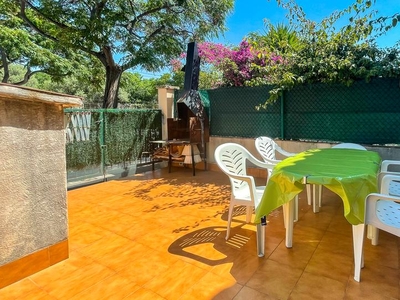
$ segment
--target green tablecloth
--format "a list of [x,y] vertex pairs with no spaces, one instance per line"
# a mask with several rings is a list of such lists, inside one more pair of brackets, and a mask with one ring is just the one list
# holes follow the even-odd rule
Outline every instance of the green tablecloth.
[[328,149],[319,149],[309,150],[288,158],[277,164],[268,182],[263,196],[261,202],[257,208],[255,222],[259,223],[262,216],[268,215],[272,211],[293,199],[298,194],[305,188],[305,177],[307,177],[307,183],[323,185],[341,197],[344,204],[344,214],[349,223],[356,225],[364,222],[364,205],[365,197],[370,193],[377,192],[377,174],[380,168],[381,159],[377,152],[351,149],[326,148]]

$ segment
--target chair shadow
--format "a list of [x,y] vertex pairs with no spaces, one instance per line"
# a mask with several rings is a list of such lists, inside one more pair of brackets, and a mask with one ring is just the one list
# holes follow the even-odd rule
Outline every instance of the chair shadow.
[[[173,254],[189,258],[208,265],[211,266],[233,262],[236,257],[232,251],[245,248],[250,240],[251,233],[255,235],[255,232],[244,228],[243,227],[249,224],[244,221],[234,218],[236,217],[246,215],[246,206],[236,206],[233,212],[233,222],[242,224],[231,228],[231,234],[229,240],[225,240],[227,228],[226,226],[215,226],[203,228],[189,233],[176,240],[169,246],[168,251]],[[206,244],[210,244],[215,251],[206,250],[206,247],[197,247]],[[221,219],[226,221],[228,218],[228,210],[222,214]],[[257,251],[255,247],[253,251]]]
[[[236,256],[233,254],[232,249],[239,250],[244,247],[251,238],[245,234],[235,233],[227,240],[225,240],[226,230],[226,226],[216,226],[214,227],[209,227],[197,230],[189,233],[176,240],[169,246],[168,251],[170,253],[192,259],[210,266],[214,266],[227,263],[231,263],[235,260]],[[210,248],[206,249],[206,247],[197,247],[205,244],[210,244],[215,251],[210,251]],[[235,228],[237,232],[238,227]]]
[[[235,219],[235,217],[244,216],[246,215],[246,206],[235,206],[232,215],[232,220],[236,222],[243,222],[240,220]],[[221,219],[225,221],[228,221],[228,210],[227,208],[221,216]],[[254,214],[254,211],[253,212]]]

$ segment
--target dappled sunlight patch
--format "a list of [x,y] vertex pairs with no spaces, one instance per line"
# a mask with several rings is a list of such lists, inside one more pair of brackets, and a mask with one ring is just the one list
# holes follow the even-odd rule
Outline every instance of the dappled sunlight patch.
[[211,207],[215,206],[226,205],[229,203],[230,195],[230,187],[227,185],[218,185],[206,183],[186,183],[180,184],[176,182],[164,180],[147,180],[146,182],[131,189],[125,195],[138,198],[147,201],[159,201],[151,210],[172,208],[177,207],[182,207],[190,205],[199,205],[202,207]]

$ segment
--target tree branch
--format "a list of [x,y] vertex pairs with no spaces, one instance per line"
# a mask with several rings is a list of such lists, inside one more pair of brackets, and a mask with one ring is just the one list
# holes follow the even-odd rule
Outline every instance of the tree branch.
[[30,27],[41,35],[55,42],[58,42],[58,40],[54,37],[45,33],[45,32],[41,30],[34,24],[33,24],[27,16],[25,12],[26,11],[26,7],[27,1],[21,0],[20,3],[21,3],[20,8],[20,16]]
[[39,15],[47,20],[51,23],[55,25],[55,26],[64,30],[71,29],[70,27],[62,23],[58,22],[50,17],[44,14],[32,4],[29,1],[25,0],[21,0],[21,6],[22,8],[22,3],[24,3],[24,15],[25,13],[25,8],[26,10],[25,3],[34,11]]
[[56,74],[49,71],[45,69],[41,70],[39,70],[31,71],[30,67],[28,67],[23,79],[23,80],[14,83],[12,84],[19,85],[23,85],[27,83],[31,77],[33,75],[37,73],[44,73],[49,75],[58,76],[67,76],[71,74],[71,72],[69,72],[62,74]]
[[90,19],[92,20],[100,16],[106,4],[107,0],[103,0],[95,5],[91,10],[91,15]]
[[179,5],[170,5],[164,4],[166,5],[159,6],[144,12],[135,17],[134,18],[131,22],[126,25],[128,32],[132,33],[131,32],[131,31],[140,20],[141,19],[146,16],[156,12],[160,11],[164,9],[172,9],[176,7],[179,7]]
[[[53,36],[48,34],[35,25],[28,17],[25,12],[26,10],[26,4],[42,17],[44,18],[62,30],[68,29],[72,29],[71,28],[65,25],[55,21],[41,13],[39,10],[29,3],[29,1],[23,0],[20,1],[21,4],[20,7],[20,17],[35,31],[44,37],[56,43],[60,43],[60,40]],[[74,44],[74,46],[81,50],[99,58],[100,60],[101,54],[83,46]]]

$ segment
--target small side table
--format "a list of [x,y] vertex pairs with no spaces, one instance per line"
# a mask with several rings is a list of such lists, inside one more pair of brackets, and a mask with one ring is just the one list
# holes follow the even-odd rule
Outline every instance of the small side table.
[[[173,157],[171,152],[172,146],[177,145],[190,145],[191,147],[191,156],[192,168],[193,176],[195,176],[195,163],[193,147],[196,143],[190,143],[190,141],[186,140],[158,140],[154,141],[151,141],[150,143],[163,145],[168,146],[168,156],[166,157],[157,157],[158,159],[167,160],[168,160],[168,169],[170,174],[173,160],[175,160]],[[154,162],[153,164],[153,171],[154,169]]]

